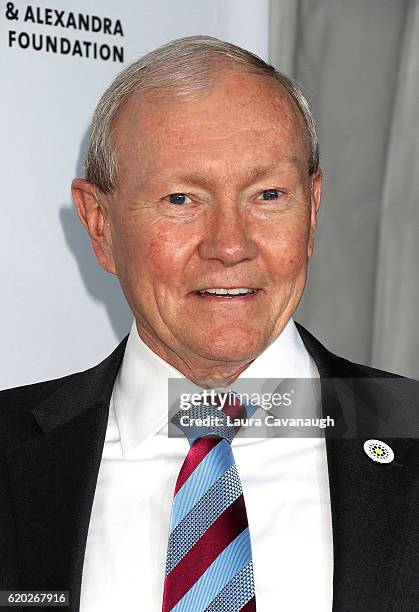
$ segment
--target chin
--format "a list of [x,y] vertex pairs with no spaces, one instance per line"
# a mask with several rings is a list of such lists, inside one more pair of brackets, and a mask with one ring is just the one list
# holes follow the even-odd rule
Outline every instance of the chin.
[[210,339],[202,340],[199,343],[195,342],[196,352],[205,358],[218,361],[241,362],[245,363],[254,359],[262,352],[266,344],[260,336],[254,337],[248,336],[242,339],[237,335],[229,334],[220,335],[216,339],[213,334]]

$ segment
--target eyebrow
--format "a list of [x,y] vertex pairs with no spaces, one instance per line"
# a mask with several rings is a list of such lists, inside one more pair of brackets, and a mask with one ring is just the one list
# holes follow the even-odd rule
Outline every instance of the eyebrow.
[[[296,157],[289,157],[281,160],[281,163],[273,163],[266,166],[258,166],[248,171],[245,178],[245,183],[249,184],[257,179],[267,175],[276,168],[280,168],[283,164],[287,165],[290,163],[296,165],[298,158]],[[193,172],[193,173],[176,177],[182,182],[192,185],[198,185],[206,187],[211,187],[211,180],[206,176],[198,172]]]

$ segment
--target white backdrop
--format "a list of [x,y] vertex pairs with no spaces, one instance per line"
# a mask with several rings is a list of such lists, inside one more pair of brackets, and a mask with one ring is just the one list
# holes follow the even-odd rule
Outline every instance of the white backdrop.
[[[90,118],[100,95],[124,64],[92,57],[95,42],[98,56],[100,46],[123,48],[124,63],[128,63],[154,48],[174,38],[196,34],[212,35],[246,47],[267,59],[269,9],[267,0],[121,0],[117,2],[93,0],[51,1],[45,2],[0,2],[1,146],[2,192],[1,259],[4,275],[1,305],[1,366],[0,389],[53,378],[90,367],[105,358],[129,330],[132,318],[116,279],[102,271],[96,261],[88,240],[76,217],[71,199],[70,184],[73,177],[82,175],[82,162]],[[78,22],[78,13],[96,17],[95,24],[102,24],[102,32],[83,31],[74,28],[70,11]],[[110,19],[112,32],[120,19],[123,35],[103,32],[104,17]],[[71,53],[54,53],[45,49],[47,36],[51,39],[50,44]],[[80,56],[87,48],[91,57]],[[62,37],[70,42],[59,43]]]

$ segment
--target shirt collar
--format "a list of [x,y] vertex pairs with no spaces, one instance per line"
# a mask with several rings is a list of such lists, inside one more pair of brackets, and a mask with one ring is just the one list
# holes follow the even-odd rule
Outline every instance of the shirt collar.
[[[168,378],[184,378],[183,374],[165,361],[150,349],[140,337],[134,320],[130,332],[121,366],[115,381],[110,405],[114,410],[119,431],[122,451],[124,458],[140,444],[160,431],[168,423]],[[293,320],[291,318],[281,333],[237,378],[261,378],[265,379],[292,378],[318,378],[318,372],[313,360],[304,345]],[[231,389],[235,390],[233,382]]]

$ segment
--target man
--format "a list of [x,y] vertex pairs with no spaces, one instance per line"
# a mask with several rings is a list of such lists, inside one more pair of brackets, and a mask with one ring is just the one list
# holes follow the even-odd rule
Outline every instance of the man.
[[[308,331],[293,322],[292,316],[302,296],[320,201],[321,183],[316,132],[306,100],[297,85],[243,49],[205,36],[176,40],[142,58],[120,74],[102,98],[95,113],[86,164],[86,179],[74,179],[72,190],[79,218],[88,232],[100,266],[118,277],[135,319],[130,333],[107,359],[91,369],[59,379],[2,392],[1,535],[1,588],[70,591],[70,610],[161,610],[176,610],[304,610],[370,611],[419,609],[418,589],[417,442],[405,434],[365,450],[362,423],[371,439],[381,414],[381,399],[390,397],[383,383],[393,377],[391,397],[400,415],[411,418],[412,403],[393,375],[349,362],[328,352]],[[249,529],[254,570],[241,603],[231,600],[246,589],[238,571],[229,583],[226,576],[239,553],[221,565],[207,583],[201,581],[227,549],[209,563],[197,557],[174,585],[165,574],[166,556],[180,552],[167,546],[174,492],[193,448],[185,438],[168,438],[167,379],[187,379],[202,389],[231,388],[241,378],[319,378],[322,386],[322,411],[336,417],[336,435],[324,438],[234,439],[226,452],[233,451],[247,508],[241,534]],[[192,542],[184,557],[208,537],[209,529]],[[195,517],[195,525],[214,507],[210,504]],[[193,523],[182,533],[185,541],[192,539]],[[342,390],[335,380],[353,381]],[[389,459],[380,463],[374,453],[383,453]],[[190,579],[200,562],[203,571]],[[192,604],[187,593],[197,592]],[[212,540],[203,557],[211,554]]]

